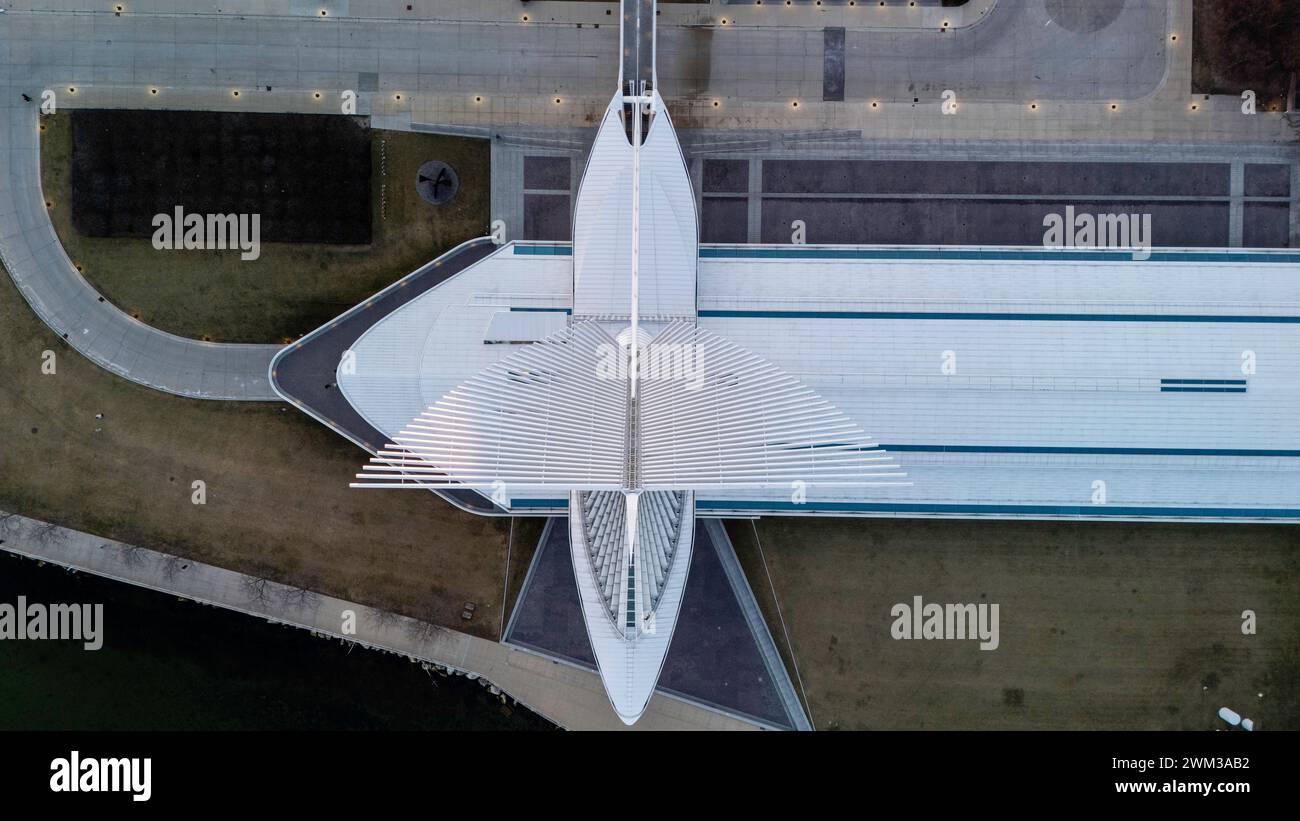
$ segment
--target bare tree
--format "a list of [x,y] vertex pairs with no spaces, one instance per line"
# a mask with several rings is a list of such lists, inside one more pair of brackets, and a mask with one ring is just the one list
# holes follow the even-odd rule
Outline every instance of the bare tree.
[[169,581],[173,580],[185,566],[185,560],[178,556],[172,555],[163,555],[160,561],[160,569],[165,578]]
[[397,624],[400,620],[400,616],[392,611],[371,608],[370,610],[374,622],[378,627],[385,628],[391,627]]
[[57,524],[46,522],[39,522],[32,532],[32,537],[39,545],[48,546],[62,541],[63,535],[61,529]]
[[148,551],[146,549],[134,544],[126,543],[122,543],[119,548],[122,556],[123,563],[129,567],[136,567],[144,563],[148,555]]
[[424,642],[433,640],[438,635],[440,628],[436,625],[427,621],[416,619],[409,621],[406,627],[406,631],[412,640]]
[[17,528],[21,521],[16,513],[0,510],[0,533],[7,533]]
[[319,603],[319,595],[305,587],[297,586],[288,586],[281,591],[284,605],[304,610],[314,609]]
[[271,581],[265,578],[248,575],[244,575],[241,580],[241,585],[250,603],[266,605],[270,603],[273,586]]

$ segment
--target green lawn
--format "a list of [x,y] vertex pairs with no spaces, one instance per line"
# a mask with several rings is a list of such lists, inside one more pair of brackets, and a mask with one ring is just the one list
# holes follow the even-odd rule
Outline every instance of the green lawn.
[[[490,148],[485,140],[378,130],[371,132],[373,234],[370,246],[264,243],[259,260],[241,261],[238,251],[157,251],[147,238],[85,238],[72,227],[71,120],[66,112],[42,119],[42,181],[56,231],[71,259],[81,266],[83,275],[111,302],[157,328],[185,336],[225,342],[285,342],[316,328],[455,245],[488,232],[490,185]],[[462,188],[452,202],[436,207],[423,201],[414,188],[418,166],[428,159],[441,159],[457,170]]]

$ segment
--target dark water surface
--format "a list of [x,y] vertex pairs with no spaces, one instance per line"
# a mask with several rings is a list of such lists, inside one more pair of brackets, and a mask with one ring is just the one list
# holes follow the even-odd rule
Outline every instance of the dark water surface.
[[520,706],[504,705],[476,682],[428,673],[404,658],[312,637],[308,632],[166,595],[0,553],[0,604],[15,605],[20,594],[30,603],[103,603],[103,648],[91,652],[75,641],[0,640],[0,729],[284,729],[414,729],[421,730],[454,729],[522,730],[551,729],[553,725]]

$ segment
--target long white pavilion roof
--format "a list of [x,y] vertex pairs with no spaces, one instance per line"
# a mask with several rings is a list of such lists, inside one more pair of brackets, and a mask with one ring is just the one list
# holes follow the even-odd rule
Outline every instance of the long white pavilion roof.
[[[1158,251],[1146,262],[1112,252],[1074,252],[1033,249],[744,246],[704,246],[699,253],[699,325],[781,368],[869,431],[876,443],[905,461],[911,486],[891,488],[809,488],[807,504],[792,504],[788,491],[701,489],[695,502],[701,515],[750,514],[1277,521],[1300,521],[1300,374],[1282,364],[1300,359],[1300,254],[1293,251]],[[495,312],[547,310],[563,317],[572,307],[564,244],[512,244],[381,321],[354,346],[358,362],[376,366],[339,376],[340,389],[367,419],[391,436],[452,388],[510,351],[510,346],[483,344],[484,331]],[[511,508],[521,512],[565,511],[564,493],[511,497]],[[1106,504],[1093,504],[1093,481],[1106,482]],[[944,351],[955,352],[955,374],[942,373]],[[1242,374],[1247,353],[1253,354],[1254,373]]]

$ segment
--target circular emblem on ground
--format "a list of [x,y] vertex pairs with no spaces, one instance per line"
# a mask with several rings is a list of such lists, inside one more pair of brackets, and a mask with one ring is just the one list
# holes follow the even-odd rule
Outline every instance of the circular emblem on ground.
[[426,201],[434,205],[448,203],[457,193],[459,186],[458,177],[454,169],[445,163],[437,160],[431,160],[422,164],[418,170],[416,184],[418,193]]
[[1046,10],[1051,20],[1070,32],[1079,33],[1090,33],[1098,31],[1108,26],[1116,20],[1126,4],[1127,0],[1045,0]]

